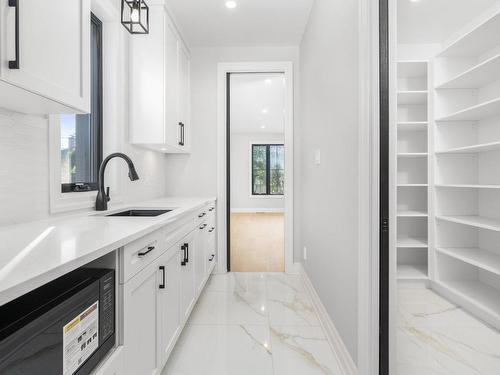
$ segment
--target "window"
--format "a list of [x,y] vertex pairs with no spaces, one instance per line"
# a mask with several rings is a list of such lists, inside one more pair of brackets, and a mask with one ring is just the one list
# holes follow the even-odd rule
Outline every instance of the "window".
[[97,190],[98,174],[100,164],[102,160],[102,22],[92,14],[91,21],[91,114],[79,115],[72,114],[60,116],[60,128],[61,140],[60,144],[61,170],[61,189],[62,193]]
[[284,171],[284,144],[253,144],[251,153],[252,157],[252,195],[284,195],[284,180],[285,176]]

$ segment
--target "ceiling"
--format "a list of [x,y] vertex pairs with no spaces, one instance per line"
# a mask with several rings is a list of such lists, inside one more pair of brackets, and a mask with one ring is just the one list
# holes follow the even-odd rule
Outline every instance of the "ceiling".
[[244,74],[231,74],[231,133],[283,133],[284,129],[285,92],[284,75],[277,73],[248,73]]
[[466,24],[479,15],[498,0],[419,0],[415,1],[409,0],[398,0],[398,43],[441,43],[445,41]]
[[235,0],[238,6],[232,10],[225,7],[225,0],[169,0],[169,6],[178,22],[189,45],[194,47],[205,46],[276,46],[280,45],[293,46],[299,45],[308,20],[310,10],[314,0]]

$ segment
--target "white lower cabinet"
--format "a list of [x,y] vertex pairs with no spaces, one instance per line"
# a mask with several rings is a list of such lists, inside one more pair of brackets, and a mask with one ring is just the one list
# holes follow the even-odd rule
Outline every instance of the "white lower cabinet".
[[[158,295],[159,323],[159,335],[158,339],[159,351],[160,369],[164,366],[177,339],[181,331],[181,327],[179,303],[181,283],[180,284],[181,260],[182,252],[174,250],[173,255],[170,250],[158,260],[158,267],[161,279],[160,284],[160,291]],[[176,244],[175,248],[179,247]]]
[[195,289],[195,274],[196,252],[196,231],[192,231],[182,242],[181,247],[183,251],[183,260],[181,263],[181,278],[180,303],[181,321],[183,325],[186,322],[195,301],[196,290]]
[[212,269],[215,262],[215,238],[214,231],[207,221],[206,227],[196,221],[196,226],[190,232],[186,227],[186,235],[174,244],[169,243],[162,231],[156,232],[124,247],[120,256],[127,261],[126,254],[133,253],[144,244],[153,248],[157,257],[143,258],[142,268],[138,268],[134,262],[123,261],[121,274],[126,276],[122,277],[123,315],[123,354],[119,364],[113,365],[105,363],[110,368],[103,372],[96,372],[96,375],[159,375],[173,348]]
[[158,301],[160,292],[159,287],[159,275],[157,263],[154,262],[136,275],[123,286],[123,300],[124,304],[123,319],[123,330],[124,334],[123,341],[125,351],[124,356],[124,374],[129,375],[137,375],[139,374],[150,375],[158,374],[159,366],[157,345],[158,323],[160,321],[159,314]]
[[202,223],[198,228],[198,232],[196,238],[196,248],[195,271],[195,287],[197,292],[201,292],[206,278],[206,272],[205,249],[207,247],[208,237],[207,235],[208,231],[208,227],[207,223]]

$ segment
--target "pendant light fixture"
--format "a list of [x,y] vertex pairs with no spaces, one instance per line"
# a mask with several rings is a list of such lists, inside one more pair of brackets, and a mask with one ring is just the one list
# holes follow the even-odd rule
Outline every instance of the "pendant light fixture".
[[130,34],[149,34],[149,8],[144,0],[122,0],[121,9],[121,22],[125,28],[129,31]]

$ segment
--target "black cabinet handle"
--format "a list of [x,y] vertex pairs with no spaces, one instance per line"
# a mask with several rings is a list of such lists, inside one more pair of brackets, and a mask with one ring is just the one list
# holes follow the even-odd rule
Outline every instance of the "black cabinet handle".
[[184,245],[183,246],[182,244],[181,249],[183,252],[183,260],[181,262],[181,266],[185,266],[187,262],[186,261],[186,249]]
[[15,8],[15,60],[10,60],[9,63],[9,69],[19,69],[20,67],[20,63],[19,42],[20,44],[19,37],[19,0],[9,0],[8,3],[9,7],[11,7]]
[[159,285],[160,290],[161,289],[165,289],[166,285],[166,283],[165,266],[159,266],[159,270],[162,271],[162,284]]
[[189,263],[189,245],[190,244],[186,243],[184,245],[186,249],[187,256],[186,261],[186,263]]
[[215,229],[215,227],[212,227],[208,232],[210,233],[214,231]]
[[213,261],[213,260],[215,256],[213,253],[210,259],[209,257],[209,260],[210,262]]
[[201,230],[207,227],[207,224],[204,224],[198,228]]
[[200,214],[199,213],[198,217],[201,218],[205,216],[207,214],[204,212]]
[[138,253],[138,256],[142,257],[146,255],[155,249],[155,246],[149,246],[146,251],[142,251]]
[[215,208],[216,207],[211,207],[209,210],[210,212],[214,210]]
[[183,123],[181,122],[179,122],[180,130],[180,138],[179,145],[184,146],[185,144],[185,127]]

